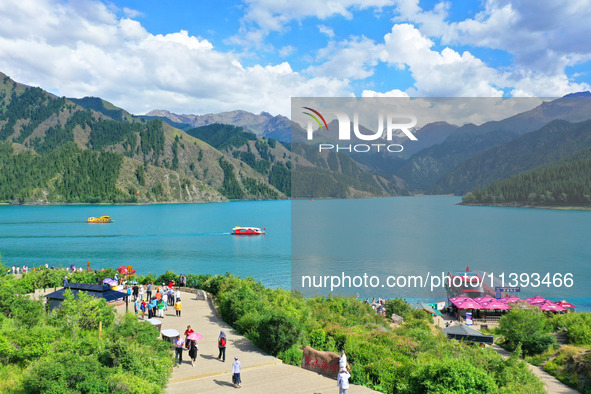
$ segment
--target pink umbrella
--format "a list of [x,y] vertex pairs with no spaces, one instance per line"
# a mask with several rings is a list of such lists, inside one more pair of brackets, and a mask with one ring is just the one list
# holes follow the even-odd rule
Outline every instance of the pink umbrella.
[[473,300],[467,300],[459,305],[458,308],[461,309],[483,309],[481,305],[477,302]]
[[565,300],[562,300],[556,303],[556,304],[564,308],[572,309],[577,307]]
[[187,339],[188,340],[199,340],[203,338],[201,334],[193,332],[193,333],[188,334]]
[[506,298],[502,298],[501,301],[505,303],[509,303],[519,301],[523,301],[523,300],[513,295],[510,295],[512,296]]
[[494,300],[490,302],[483,306],[483,309],[490,310],[507,310],[511,308],[506,304],[498,300]]
[[456,301],[464,300],[468,298],[466,295],[462,294],[462,295],[450,298],[449,301],[453,303]]
[[532,305],[541,304],[545,303],[547,300],[542,297],[538,295],[537,296],[528,298],[525,299],[525,301]]
[[486,295],[484,296],[473,299],[476,301],[482,304],[483,302],[488,303],[495,299],[493,297],[489,295]]
[[551,301],[547,301],[541,305],[537,305],[539,306],[541,310],[546,311],[558,311],[562,312],[567,310],[566,309],[559,305]]

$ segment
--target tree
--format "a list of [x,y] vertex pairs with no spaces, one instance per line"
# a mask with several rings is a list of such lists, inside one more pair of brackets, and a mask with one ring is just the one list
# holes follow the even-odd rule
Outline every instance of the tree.
[[542,311],[535,307],[520,309],[513,309],[501,318],[499,328],[510,350],[515,350],[520,343],[525,355],[538,354],[546,350],[555,340],[553,336],[549,334],[550,328],[548,320]]

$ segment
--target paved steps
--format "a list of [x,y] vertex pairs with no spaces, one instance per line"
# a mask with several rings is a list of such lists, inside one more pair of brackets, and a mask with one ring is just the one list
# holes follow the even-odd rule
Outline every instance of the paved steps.
[[[187,351],[183,351],[183,363],[174,369],[166,389],[168,394],[183,394],[225,392],[230,390],[239,390],[244,393],[333,393],[338,392],[336,380],[293,366],[283,364],[281,360],[267,354],[262,351],[246,338],[238,334],[218,317],[210,300],[199,299],[195,293],[182,292],[181,299],[183,304],[181,317],[176,317],[174,309],[170,306],[162,321],[162,329],[176,329],[182,336],[188,324],[204,338],[198,341],[199,350],[195,367],[191,366]],[[234,356],[238,356],[242,365],[242,388],[235,389],[231,382],[231,372]],[[217,359],[218,353],[217,340],[220,330],[225,330],[227,337],[226,362]],[[361,386],[352,385],[348,393],[375,393],[375,391]],[[118,310],[123,311],[125,306],[119,306]],[[129,308],[133,312],[133,303]]]

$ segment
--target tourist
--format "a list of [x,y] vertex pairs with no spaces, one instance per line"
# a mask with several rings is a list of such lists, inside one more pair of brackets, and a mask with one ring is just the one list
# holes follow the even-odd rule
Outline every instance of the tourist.
[[132,294],[132,292],[131,287],[127,286],[127,292],[128,300],[129,298]]
[[347,369],[347,359],[344,348],[342,350],[341,355],[339,359],[339,369]]
[[232,365],[232,381],[236,388],[237,387],[241,387],[241,378],[240,374],[241,370],[241,364],[239,360],[238,361],[238,356],[235,356],[234,359],[235,360]]
[[144,289],[142,285],[139,285],[138,296],[138,298],[143,300],[144,298]]
[[66,275],[65,278],[63,280],[63,287],[65,288],[69,286],[69,283],[68,278]]
[[147,299],[151,299],[152,293],[152,283],[150,282],[149,284],[148,282],[146,294],[147,298]]
[[182,354],[184,343],[185,342],[181,339],[180,335],[178,335],[174,343],[175,344],[176,358],[177,359],[178,359],[177,365],[180,365],[182,362]]
[[218,359],[222,359],[224,363],[225,362],[226,344],[227,339],[224,331],[220,331],[220,334],[218,340],[218,344],[219,352]]
[[16,274],[16,268],[13,264],[12,269],[12,273],[13,275]]
[[349,379],[351,375],[350,374],[346,369],[341,369],[340,372],[337,377],[337,385],[339,388],[339,394],[347,394],[349,387]]
[[147,307],[146,299],[142,299],[142,301],[140,305],[140,309],[142,312],[141,320],[145,320],[145,314]]
[[134,301],[136,301],[138,299],[139,293],[139,288],[137,284],[133,284],[135,285],[132,288],[132,292]]
[[160,289],[157,289],[157,291],[155,295],[155,298],[159,301],[161,300],[162,294],[160,293]]
[[160,299],[157,303],[157,307],[158,317],[163,318],[164,316],[164,312],[165,304],[164,300]]
[[179,317],[181,317],[181,310],[182,306],[181,299],[179,298],[177,298],[175,305],[176,316]]
[[137,315],[140,310],[141,303],[139,299],[136,299],[134,302],[134,311],[136,315]]
[[172,287],[169,287],[168,292],[168,296],[169,304],[170,306],[174,306],[175,298],[174,289],[173,291]]
[[184,334],[186,338],[185,337],[186,342],[187,340],[188,335],[195,332],[191,327],[192,326],[188,325],[186,330],[185,330]]
[[168,309],[168,296],[167,292],[164,292],[162,296],[162,300],[164,304],[164,311],[167,311]]
[[189,342],[189,356],[191,359],[191,363],[193,367],[197,357],[198,349],[198,345],[196,341],[197,340],[192,340],[190,341]]
[[173,287],[175,283],[175,282],[171,280],[170,282],[169,280],[168,286],[168,290],[171,290]]
[[18,265],[16,268],[16,274],[18,275],[20,272],[20,268]]
[[180,288],[177,288],[177,289],[175,293],[175,299],[179,299],[181,296]]

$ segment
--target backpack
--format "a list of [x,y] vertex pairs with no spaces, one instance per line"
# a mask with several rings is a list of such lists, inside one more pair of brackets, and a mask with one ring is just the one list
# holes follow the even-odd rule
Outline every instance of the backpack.
[[219,342],[220,342],[220,347],[225,347],[226,345],[226,338],[224,337],[222,338],[221,338]]

